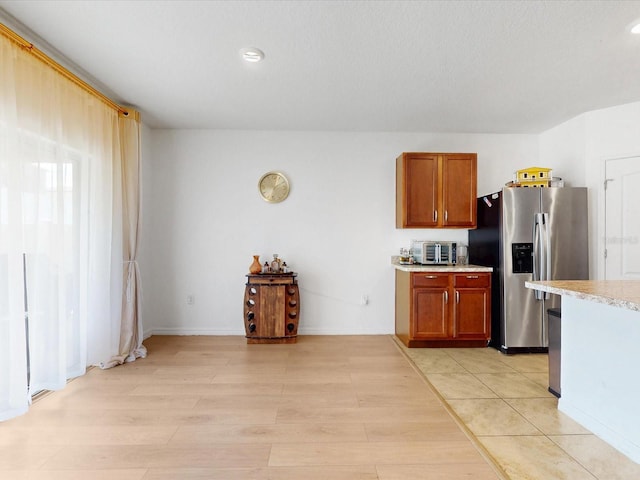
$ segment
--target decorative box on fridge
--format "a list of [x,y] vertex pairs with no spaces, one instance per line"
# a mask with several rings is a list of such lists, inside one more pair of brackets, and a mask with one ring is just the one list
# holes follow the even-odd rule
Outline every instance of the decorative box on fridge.
[[549,187],[549,183],[552,177],[552,169],[541,167],[531,167],[524,169],[516,171],[516,184],[522,187]]

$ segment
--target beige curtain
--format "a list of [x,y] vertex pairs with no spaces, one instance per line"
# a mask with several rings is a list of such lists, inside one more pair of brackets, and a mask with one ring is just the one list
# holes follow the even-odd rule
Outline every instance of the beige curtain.
[[[68,378],[84,374],[87,365],[115,366],[147,355],[142,340],[140,293],[140,276],[137,259],[140,200],[140,115],[134,109],[120,107],[0,23],[0,365],[0,419],[26,412],[29,390],[63,388]],[[28,331],[25,327],[25,292],[28,292]]]
[[147,351],[142,342],[143,329],[141,319],[141,296],[140,273],[137,261],[139,223],[140,211],[140,173],[141,165],[139,112],[130,109],[126,114],[120,113],[118,121],[118,128],[120,140],[120,161],[122,184],[122,216],[123,286],[122,313],[118,354],[106,362],[100,364],[101,368],[109,368],[146,356]]
[[[124,111],[77,82],[0,24],[0,421],[26,412],[33,391],[63,389],[68,379],[85,373],[87,365],[93,365],[122,352],[125,359],[145,353],[139,340],[138,277],[135,260],[137,243],[139,138],[137,115],[121,118]],[[118,341],[122,331],[130,340]],[[129,301],[122,303],[127,292]]]

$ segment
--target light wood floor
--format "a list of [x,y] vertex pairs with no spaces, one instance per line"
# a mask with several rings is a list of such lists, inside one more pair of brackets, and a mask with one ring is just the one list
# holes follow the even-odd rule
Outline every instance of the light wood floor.
[[36,479],[147,480],[173,479],[330,480],[364,479],[399,480],[492,480],[505,478],[495,465],[484,458],[483,450],[472,442],[390,336],[301,336],[293,345],[247,345],[243,337],[184,337],[156,336],[145,341],[149,357],[109,370],[92,369],[88,374],[69,383],[65,389],[37,400],[26,415],[0,424],[0,478],[10,480]]

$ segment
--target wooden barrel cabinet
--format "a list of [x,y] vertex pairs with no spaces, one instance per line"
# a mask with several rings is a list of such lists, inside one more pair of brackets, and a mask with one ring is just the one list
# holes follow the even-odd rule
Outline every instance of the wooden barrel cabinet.
[[260,343],[296,343],[300,308],[299,293],[296,273],[287,273],[285,274],[248,274],[244,297],[244,321],[247,343],[253,344]]

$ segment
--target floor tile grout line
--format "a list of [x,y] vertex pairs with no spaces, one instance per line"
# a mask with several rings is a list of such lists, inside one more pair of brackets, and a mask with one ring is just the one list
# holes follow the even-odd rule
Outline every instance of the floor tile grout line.
[[[524,398],[529,399],[535,399],[550,398],[548,397],[507,397],[498,393],[489,386],[474,374],[474,378],[475,377],[488,388],[492,390],[501,400],[527,423],[537,431],[540,432],[540,436],[544,436],[555,444],[544,431],[534,424],[523,414],[510,404],[507,400],[512,399],[520,399]],[[525,379],[530,380],[520,371],[514,372],[519,376]],[[579,464],[582,465],[575,458],[563,449],[559,447],[571,458]],[[504,436],[514,436],[512,435],[501,435]],[[590,470],[584,468],[588,471]]]
[[479,378],[476,374],[469,372],[471,375],[483,385],[496,395],[496,396],[504,401],[503,397],[496,391],[484,382],[483,382],[481,378]]
[[[515,408],[503,397],[498,396],[497,398],[487,400],[499,400],[511,410],[517,414],[526,423],[532,427],[536,431],[540,434],[534,436],[547,436],[541,429],[534,424]],[[490,437],[503,436],[501,437],[510,436],[532,436],[529,434],[525,435],[521,434],[511,434],[507,435],[503,434],[497,435],[490,435],[487,434],[483,435],[476,435],[479,437],[484,437],[488,436]],[[460,399],[463,400],[483,400],[480,398],[469,398],[467,399]]]
[[[561,449],[564,452],[578,464],[583,467],[586,471],[594,477],[594,479],[599,480],[599,478],[596,474],[592,472],[588,466],[583,464],[580,460],[576,458],[572,455],[564,448],[555,441],[554,441],[552,437],[555,436],[561,436],[559,435],[546,435],[546,438],[550,441],[557,447]],[[590,433],[590,435],[595,435],[592,433]]]
[[422,378],[439,402],[471,442],[481,455],[493,469],[496,474],[503,480],[511,480],[507,473],[489,451],[455,412],[438,390],[428,379],[424,373],[403,349],[396,336],[390,334],[390,339],[395,345],[400,353],[407,359],[414,370]]
[[[476,374],[472,373],[473,376],[487,388],[493,392],[493,393],[513,410],[529,424],[534,428],[539,431],[544,435],[545,435],[537,426],[533,424],[520,412],[507,402],[507,400],[512,399],[535,399],[550,398],[546,396],[542,397],[543,396],[522,397],[521,396],[515,397],[511,397],[502,395],[481,379],[477,376],[483,374]],[[530,380],[521,373],[517,372],[515,373],[520,377],[522,377],[527,380]]]

